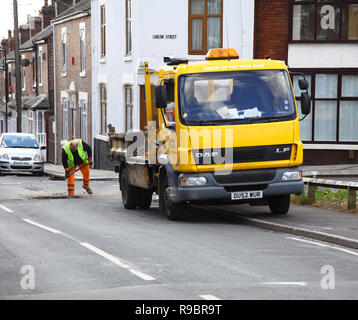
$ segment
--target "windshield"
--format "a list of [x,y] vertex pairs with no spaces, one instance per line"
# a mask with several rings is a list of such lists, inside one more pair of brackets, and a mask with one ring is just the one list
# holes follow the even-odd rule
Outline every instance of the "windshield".
[[3,141],[2,139],[1,147],[6,148],[31,148],[38,149],[39,147],[37,142],[34,138],[27,136],[4,136]]
[[283,70],[262,70],[258,71],[249,71],[227,72],[184,75],[179,78],[180,110],[181,121],[188,125],[217,125],[264,122],[274,121],[291,120],[296,118],[293,96],[287,72]]

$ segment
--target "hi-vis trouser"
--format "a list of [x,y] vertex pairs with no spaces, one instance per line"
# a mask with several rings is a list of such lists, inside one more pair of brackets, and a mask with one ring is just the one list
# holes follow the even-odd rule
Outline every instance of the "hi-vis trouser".
[[[89,189],[90,175],[90,169],[89,167],[90,166],[83,163],[78,167],[83,167],[81,170],[81,172],[83,176],[83,188],[85,189]],[[72,174],[68,179],[67,177],[68,195],[74,195],[75,189],[75,174]],[[70,169],[69,168],[68,174],[70,174],[74,172],[75,171],[77,166],[74,167],[76,168]]]

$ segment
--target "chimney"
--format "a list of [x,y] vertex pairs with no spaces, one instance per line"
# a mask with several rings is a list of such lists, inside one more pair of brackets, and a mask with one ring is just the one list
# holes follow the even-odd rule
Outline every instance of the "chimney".
[[64,0],[58,1],[60,0],[53,0],[55,1],[56,15],[56,16],[59,15],[74,5],[77,2],[74,0]]
[[32,37],[39,33],[42,29],[42,18],[40,17],[31,17],[30,20],[30,37]]
[[1,41],[1,46],[6,49],[7,53],[8,53],[14,50],[15,47],[14,42],[14,37],[12,37],[12,31],[10,30],[8,30],[8,38]]
[[55,6],[52,2],[49,6],[48,1],[49,0],[44,0],[44,5],[42,8],[40,13],[42,18],[42,29],[43,29],[50,25],[51,20],[55,18],[56,14]]
[[29,40],[30,38],[30,29],[29,25],[25,24],[26,25],[21,25],[19,28],[20,44],[22,44]]

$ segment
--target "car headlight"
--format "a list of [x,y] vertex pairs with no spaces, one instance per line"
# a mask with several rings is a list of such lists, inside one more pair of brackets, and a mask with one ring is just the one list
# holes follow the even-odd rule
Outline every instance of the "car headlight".
[[37,154],[36,156],[35,154],[34,161],[42,161],[42,155]]
[[0,157],[0,159],[7,160],[9,160],[9,156],[6,154],[1,154]]
[[285,181],[301,180],[302,178],[302,171],[287,171],[283,173],[282,180]]
[[180,181],[181,186],[201,186],[206,185],[208,181],[207,180],[205,177],[182,177]]

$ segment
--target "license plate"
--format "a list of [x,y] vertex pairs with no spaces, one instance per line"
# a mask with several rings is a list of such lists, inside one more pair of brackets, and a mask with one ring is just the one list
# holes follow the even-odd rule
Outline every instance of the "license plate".
[[263,198],[263,191],[246,191],[242,192],[235,192],[231,193],[231,199],[234,200],[239,200],[252,199],[256,199]]
[[26,162],[16,161],[15,160],[14,165],[19,165],[17,166],[22,165],[27,165],[30,163]]

